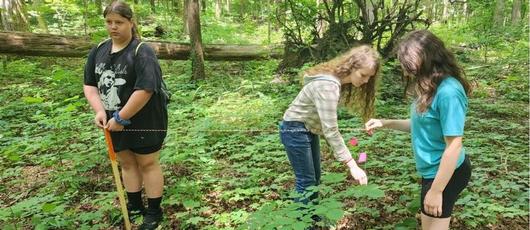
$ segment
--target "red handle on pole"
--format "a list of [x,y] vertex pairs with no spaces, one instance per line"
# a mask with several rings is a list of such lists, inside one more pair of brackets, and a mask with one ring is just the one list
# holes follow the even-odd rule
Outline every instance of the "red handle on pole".
[[109,151],[108,150],[109,157],[112,161],[116,161],[116,154],[114,150],[112,142],[112,137],[111,139],[110,133],[108,129],[104,129],[104,133],[107,146]]

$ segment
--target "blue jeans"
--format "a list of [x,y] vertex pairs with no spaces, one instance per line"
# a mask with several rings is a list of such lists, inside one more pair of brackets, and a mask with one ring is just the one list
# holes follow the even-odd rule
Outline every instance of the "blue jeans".
[[[282,143],[284,146],[295,175],[295,190],[299,193],[304,194],[309,186],[316,186],[320,184],[321,171],[320,164],[320,144],[318,135],[309,132],[305,127],[304,123],[296,121],[283,121],[280,125],[280,136]],[[299,199],[298,201],[307,204],[310,200],[314,200],[319,194],[315,193],[310,196],[310,199]]]

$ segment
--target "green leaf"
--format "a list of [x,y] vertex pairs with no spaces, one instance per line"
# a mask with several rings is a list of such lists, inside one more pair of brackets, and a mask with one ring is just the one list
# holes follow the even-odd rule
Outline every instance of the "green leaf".
[[420,208],[421,204],[420,199],[413,199],[407,206],[407,210],[411,213],[416,213]]
[[322,182],[326,184],[336,184],[341,182],[345,180],[346,178],[346,176],[342,173],[329,173],[327,174],[322,176]]
[[344,214],[344,211],[340,209],[332,209],[325,213],[325,216],[329,219],[333,221],[337,221],[337,220],[341,219]]
[[28,104],[36,104],[41,103],[45,100],[43,98],[39,97],[22,97],[23,102],[27,103]]
[[42,211],[46,213],[50,213],[54,211],[57,206],[58,205],[56,205],[52,203],[46,203],[42,205]]
[[200,222],[206,220],[202,217],[198,216],[194,217],[193,217],[187,220],[186,222],[192,224],[192,225],[196,225]]
[[294,223],[292,226],[291,224],[292,228],[292,229],[297,230],[303,230],[307,228],[308,226],[309,228],[308,224],[306,224],[302,222],[298,222]]
[[395,230],[401,230],[416,229],[416,227],[417,223],[415,218],[408,218],[399,223],[395,226]]
[[188,209],[189,209],[193,208],[198,207],[200,206],[200,202],[193,200],[186,200],[182,202],[183,206]]
[[357,186],[353,188],[354,192],[354,196],[359,198],[364,197],[370,198],[371,199],[375,199],[384,197],[384,191],[380,189],[379,188],[377,185],[373,184],[368,184],[370,185],[362,186]]

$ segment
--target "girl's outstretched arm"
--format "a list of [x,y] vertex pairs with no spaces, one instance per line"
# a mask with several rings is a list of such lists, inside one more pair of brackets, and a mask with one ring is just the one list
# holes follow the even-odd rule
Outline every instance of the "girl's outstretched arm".
[[410,119],[397,120],[387,119],[370,119],[369,121],[365,123],[365,130],[371,135],[375,129],[381,128],[385,128],[397,130],[405,132],[410,132]]

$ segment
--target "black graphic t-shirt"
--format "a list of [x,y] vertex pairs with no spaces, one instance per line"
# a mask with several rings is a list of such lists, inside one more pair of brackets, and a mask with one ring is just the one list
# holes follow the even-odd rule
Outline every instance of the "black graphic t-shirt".
[[[167,116],[166,99],[161,92],[162,73],[157,58],[153,49],[146,44],[142,44],[136,53],[139,41],[133,38],[127,47],[115,53],[111,53],[112,45],[112,41],[109,40],[91,50],[89,54],[84,73],[84,84],[97,87],[102,102],[107,113],[107,118],[110,119],[113,112],[124,107],[132,94],[136,90],[145,90],[154,92],[150,99],[144,107],[130,119],[132,124],[125,127],[125,132],[111,132],[115,151],[120,151],[132,148],[137,148],[161,145],[167,133],[155,130],[167,130]],[[128,130],[138,130],[136,131],[126,131]]]

